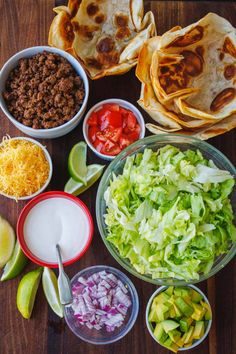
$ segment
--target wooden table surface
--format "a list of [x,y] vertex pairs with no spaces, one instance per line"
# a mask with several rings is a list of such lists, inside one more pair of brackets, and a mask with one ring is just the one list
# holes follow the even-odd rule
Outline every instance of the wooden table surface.
[[[165,354],[170,352],[157,344],[148,333],[145,323],[145,310],[148,299],[153,292],[156,286],[144,282],[128,274],[136,286],[140,300],[140,309],[137,322],[129,334],[120,341],[108,346],[95,346],[87,344],[76,338],[65,324],[65,320],[59,319],[49,308],[40,285],[31,320],[24,320],[16,308],[16,292],[20,277],[0,284],[0,354],[106,354],[150,354],[154,353]],[[56,5],[67,3],[63,1],[47,0],[0,0],[0,17],[1,21],[0,42],[0,67],[13,54],[27,47],[39,45],[46,45],[49,27],[54,15],[52,8]],[[213,324],[209,337],[198,347],[185,353],[200,354],[236,354],[236,263],[234,259],[214,277],[198,285],[207,294],[213,308]],[[186,26],[199,19],[211,11],[223,16],[236,26],[236,3],[220,1],[148,1],[144,2],[146,10],[153,9],[159,35],[176,25]],[[140,92],[140,84],[132,71],[122,76],[105,78],[90,83],[90,93],[88,108],[101,100],[112,97],[123,98],[135,104]],[[64,137],[53,140],[46,140],[42,141],[47,147],[53,159],[54,171],[49,190],[62,190],[68,177],[67,170],[67,160],[68,154],[73,145],[82,139],[81,123],[74,131]],[[90,248],[83,258],[66,269],[70,277],[80,270],[88,266],[99,264],[107,264],[121,269],[117,262],[113,259],[105,247],[98,232],[95,219],[95,200],[97,188],[97,184],[87,192],[80,196],[90,210],[95,222],[95,228],[94,237]],[[235,164],[236,160],[236,135],[233,131],[208,141],[219,149]],[[25,202],[16,203],[0,196],[0,213],[8,219],[15,226],[17,218]],[[13,137],[24,135],[12,126],[1,111],[0,130],[0,140],[6,133]],[[88,163],[104,163],[88,150]],[[25,268],[25,273],[37,266],[31,263]],[[146,121],[149,118],[144,114]]]

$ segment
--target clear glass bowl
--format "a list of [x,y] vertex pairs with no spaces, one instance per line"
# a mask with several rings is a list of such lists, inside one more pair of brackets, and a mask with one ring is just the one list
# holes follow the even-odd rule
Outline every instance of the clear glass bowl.
[[[216,259],[212,268],[208,274],[200,274],[199,280],[191,280],[187,281],[174,278],[152,279],[151,275],[138,273],[129,261],[129,260],[121,257],[117,249],[106,239],[107,231],[104,219],[104,215],[106,212],[106,206],[104,198],[104,193],[109,185],[113,172],[117,175],[122,173],[125,162],[127,157],[144,151],[145,148],[150,148],[155,151],[168,144],[174,145],[183,151],[189,149],[196,150],[200,150],[204,157],[212,160],[221,169],[228,170],[232,175],[236,176],[236,169],[228,159],[218,150],[204,141],[191,137],[185,137],[175,134],[160,134],[142,139],[129,146],[116,157],[107,168],[100,182],[98,189],[96,203],[96,215],[98,227],[102,238],[109,251],[119,264],[132,274],[141,279],[148,282],[159,285],[183,285],[191,283],[198,283],[210,277],[215,274],[227,264],[232,259],[236,252],[236,243],[232,244],[227,254],[222,255]],[[234,187],[231,197],[232,206],[235,214],[236,208],[236,188]]]
[[[152,303],[155,297],[160,293],[166,290],[168,286],[163,286],[159,288],[152,294],[152,295],[149,300],[146,309],[146,323],[149,333],[158,344],[163,345],[159,342],[158,342],[154,335],[154,329],[151,323],[149,322],[148,317]],[[212,324],[212,320],[208,320],[206,328],[203,336],[199,339],[194,341],[192,345],[192,346],[184,348],[180,348],[179,351],[184,351],[189,350],[194,348],[203,342],[209,333]],[[202,291],[197,287],[193,285],[187,285],[187,287],[189,287],[193,289],[202,295],[204,300],[208,305],[211,309],[211,306],[208,300],[208,299]]]
[[79,272],[73,277],[71,281],[71,285],[77,282],[78,278],[81,277],[87,278],[93,274],[104,270],[109,273],[113,274],[126,286],[128,290],[128,294],[130,297],[132,305],[129,308],[127,313],[123,325],[111,332],[107,332],[105,328],[98,330],[94,329],[90,329],[85,325],[81,325],[77,323],[73,314],[73,310],[70,305],[66,306],[64,311],[65,319],[69,327],[75,335],[86,342],[93,344],[99,345],[109,344],[117,341],[124,337],[132,328],[136,321],[139,309],[139,301],[137,292],[133,284],[129,278],[123,273],[117,269],[108,266],[102,265],[97,266],[93,266],[85,269]]

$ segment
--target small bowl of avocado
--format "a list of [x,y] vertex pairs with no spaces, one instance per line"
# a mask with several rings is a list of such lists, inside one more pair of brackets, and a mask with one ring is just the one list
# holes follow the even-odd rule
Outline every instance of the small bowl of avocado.
[[146,310],[146,322],[149,332],[154,339],[161,345],[176,353],[180,351],[188,350],[193,348],[200,344],[207,336],[210,330],[212,322],[212,313],[210,304],[207,298],[200,289],[193,285],[188,285],[183,287],[179,286],[162,286],[155,291],[149,300]]

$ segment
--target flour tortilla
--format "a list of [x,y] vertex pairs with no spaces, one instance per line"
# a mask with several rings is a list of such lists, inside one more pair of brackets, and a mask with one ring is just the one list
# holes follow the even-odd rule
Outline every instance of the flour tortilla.
[[236,32],[232,25],[225,19],[213,13],[212,12],[196,23],[182,29],[164,34],[158,41],[158,50],[153,54],[151,69],[152,86],[160,102],[164,103],[175,98],[175,102],[181,113],[197,119],[220,120],[231,115],[236,112]]
[[210,13],[198,22],[185,28],[175,27],[161,36],[151,38],[145,42],[139,54],[136,75],[142,83],[141,93],[138,102],[143,109],[154,119],[157,124],[147,123],[147,127],[152,133],[157,134],[176,131],[181,134],[196,136],[202,139],[207,139],[235,128],[236,124],[236,98],[234,94],[236,90],[236,31],[229,22],[215,14]]
[[73,54],[83,65],[89,75],[93,79],[97,79],[107,75],[116,75],[124,73],[137,64],[137,58],[142,44],[156,33],[155,22],[152,12],[148,12],[143,17],[143,1],[131,0],[92,0],[72,1],[70,0],[67,7],[63,6],[53,9],[57,14],[51,25],[49,33],[49,45],[61,48]]

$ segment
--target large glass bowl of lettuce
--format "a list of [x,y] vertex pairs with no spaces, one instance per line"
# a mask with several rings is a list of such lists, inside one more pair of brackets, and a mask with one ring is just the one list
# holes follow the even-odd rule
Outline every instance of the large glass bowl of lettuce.
[[100,182],[97,195],[96,206],[96,213],[99,230],[106,247],[121,266],[134,275],[144,280],[155,284],[174,285],[182,285],[188,283],[196,283],[206,279],[215,274],[227,264],[233,257],[236,251],[236,229],[234,225],[234,214],[236,206],[235,185],[236,169],[228,159],[218,150],[206,142],[190,137],[185,137],[174,134],[161,134],[142,139],[131,145],[116,157],[106,170]]

